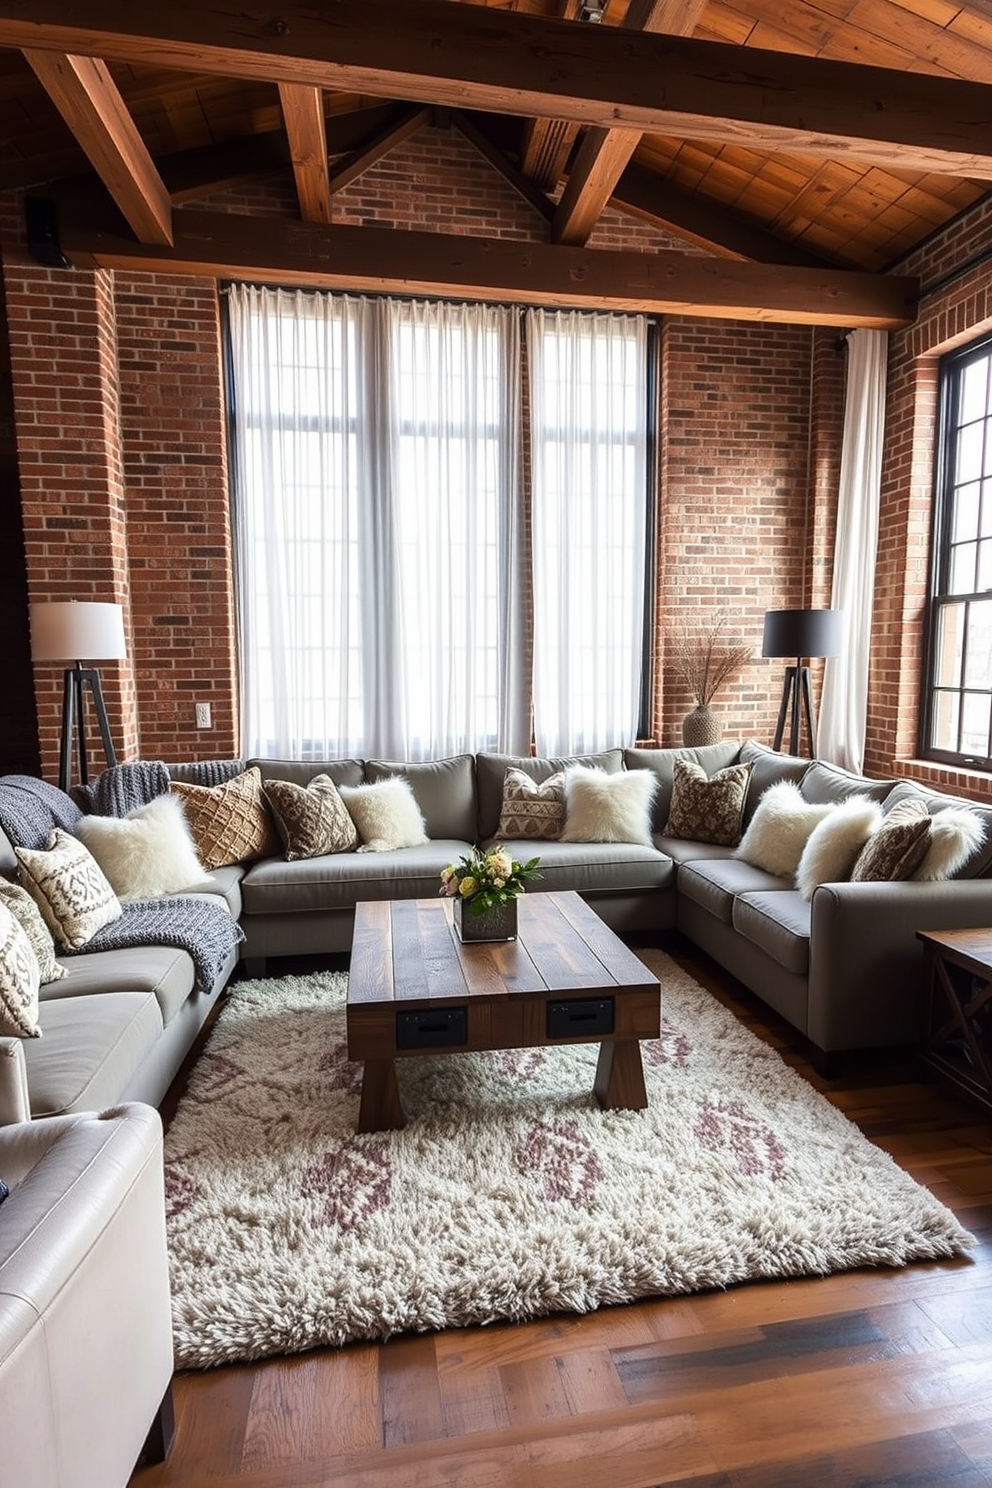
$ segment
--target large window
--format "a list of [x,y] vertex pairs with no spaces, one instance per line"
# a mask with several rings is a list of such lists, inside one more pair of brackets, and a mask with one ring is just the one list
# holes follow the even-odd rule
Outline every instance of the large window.
[[927,757],[992,770],[992,339],[946,358],[941,370],[941,406],[930,614],[929,675],[923,744]]
[[347,754],[421,760],[480,748],[526,753],[536,733],[541,750],[567,752],[633,741],[638,720],[647,619],[645,598],[648,409],[646,331],[638,317],[529,314],[532,494],[523,486],[520,316],[510,309],[299,293],[235,286],[229,296],[235,524],[244,752],[307,758]]

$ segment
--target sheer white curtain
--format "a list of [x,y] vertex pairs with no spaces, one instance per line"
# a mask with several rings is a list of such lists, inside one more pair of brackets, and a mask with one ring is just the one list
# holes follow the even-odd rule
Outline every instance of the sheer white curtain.
[[642,681],[647,530],[647,322],[639,317],[531,310],[526,314],[532,423],[534,648],[533,677],[534,734],[538,753],[571,753],[631,744],[636,736]]
[[862,770],[866,729],[870,646],[879,515],[881,472],[884,432],[888,334],[882,330],[858,329],[848,335],[845,415],[839,489],[831,606],[845,614],[845,643],[840,655],[825,662],[817,742],[817,755],[858,773]]
[[243,752],[307,758],[349,754],[420,760],[484,747],[520,752],[527,742],[527,707],[515,574],[519,529],[519,349],[516,317],[501,308],[414,303],[235,286],[229,296],[234,422],[234,499],[241,661]]

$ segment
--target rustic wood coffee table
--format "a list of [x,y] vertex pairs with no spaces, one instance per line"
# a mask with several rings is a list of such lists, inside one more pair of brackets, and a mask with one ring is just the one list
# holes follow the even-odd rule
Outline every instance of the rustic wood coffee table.
[[347,1001],[348,1058],[365,1062],[358,1130],[366,1133],[405,1125],[393,1060],[418,1054],[494,1050],[582,1042],[601,1043],[593,1090],[603,1108],[642,1109],[648,1105],[638,1040],[660,1035],[660,983],[576,892],[530,892],[519,897],[517,941],[462,945],[454,927],[450,899],[359,902],[356,912]]

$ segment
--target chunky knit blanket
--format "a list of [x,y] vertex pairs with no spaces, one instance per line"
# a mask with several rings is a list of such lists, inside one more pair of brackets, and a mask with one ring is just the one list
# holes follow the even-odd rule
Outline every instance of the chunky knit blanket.
[[14,845],[32,849],[46,849],[53,829],[59,827],[71,832],[83,814],[67,793],[55,786],[33,776],[12,774],[0,777],[0,826]]
[[109,767],[92,782],[75,786],[72,793],[73,797],[86,813],[104,816],[124,817],[128,812],[146,804],[169,789],[169,772],[164,763],[156,761],[136,761]]
[[78,952],[64,952],[71,954],[159,945],[175,947],[189,953],[195,965],[195,990],[206,992],[212,988],[232,949],[245,938],[224,904],[191,896],[171,896],[160,899],[122,901],[122,916],[97,932]]

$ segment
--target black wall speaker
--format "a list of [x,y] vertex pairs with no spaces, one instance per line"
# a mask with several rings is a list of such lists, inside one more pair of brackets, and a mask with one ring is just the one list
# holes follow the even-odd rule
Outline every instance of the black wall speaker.
[[59,243],[57,215],[54,202],[46,198],[26,197],[24,202],[26,227],[29,249],[36,262],[48,267],[70,267],[70,263],[62,251]]

